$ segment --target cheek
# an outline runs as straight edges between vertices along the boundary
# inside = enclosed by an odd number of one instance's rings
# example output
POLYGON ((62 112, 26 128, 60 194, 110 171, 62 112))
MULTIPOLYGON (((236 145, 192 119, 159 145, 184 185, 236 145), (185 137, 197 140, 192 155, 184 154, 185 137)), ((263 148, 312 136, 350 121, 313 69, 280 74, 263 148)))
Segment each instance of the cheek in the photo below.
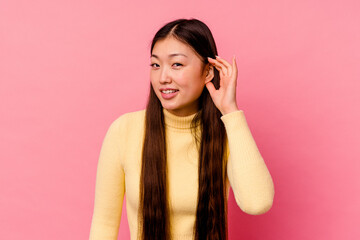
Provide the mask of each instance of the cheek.
POLYGON ((153 86, 156 86, 157 84, 156 78, 152 75, 150 75, 150 81, 153 86))
POLYGON ((150 82, 153 89, 156 95, 158 95, 158 91, 155 89, 158 89, 158 84, 157 86, 156 81, 154 81, 151 79, 150 78, 150 82))
POLYGON ((197 97, 199 97, 203 91, 204 87, 204 85, 200 83, 199 83, 193 86, 193 95, 197 97))
POLYGON ((175 75, 177 76, 174 76, 174 80, 176 81, 177 85, 178 85, 183 88, 190 89, 192 89, 194 84, 194 75, 193 75, 190 73, 183 71, 185 72, 180 72, 175 75))

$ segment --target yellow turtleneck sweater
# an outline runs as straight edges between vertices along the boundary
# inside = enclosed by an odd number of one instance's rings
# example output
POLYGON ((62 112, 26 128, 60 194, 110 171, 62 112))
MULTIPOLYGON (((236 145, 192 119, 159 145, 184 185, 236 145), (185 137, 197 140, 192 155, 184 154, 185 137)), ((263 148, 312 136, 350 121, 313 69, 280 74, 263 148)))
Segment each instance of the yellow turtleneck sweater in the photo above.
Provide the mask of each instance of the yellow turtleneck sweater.
MULTIPOLYGON (((126 195, 126 208, 131 238, 133 240, 137 239, 138 226, 139 188, 141 168, 141 157, 144 132, 145 109, 138 111, 124 114, 113 121, 106 133, 100 153, 97 169, 94 208, 90 232, 90 240, 113 240, 117 239, 122 210, 124 194, 126 195)), ((188 240, 193 239, 193 232, 196 216, 196 212, 198 188, 198 154, 190 127, 190 123, 195 114, 189 116, 181 117, 174 115, 165 109, 163 109, 165 119, 166 139, 168 145, 167 156, 170 211, 170 219, 172 239, 177 240, 188 240)), ((227 113, 221 117, 226 129, 228 145, 227 154, 227 198, 231 186, 237 203, 241 210, 252 215, 258 215, 267 212, 272 206, 274 195, 274 185, 271 176, 254 140, 247 123, 243 110, 227 113)))

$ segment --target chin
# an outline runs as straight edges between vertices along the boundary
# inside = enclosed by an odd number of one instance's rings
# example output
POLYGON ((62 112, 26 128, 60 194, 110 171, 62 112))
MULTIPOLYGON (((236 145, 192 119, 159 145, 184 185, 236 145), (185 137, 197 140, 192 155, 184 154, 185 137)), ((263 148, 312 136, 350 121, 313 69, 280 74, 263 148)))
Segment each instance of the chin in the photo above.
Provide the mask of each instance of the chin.
POLYGON ((162 107, 168 110, 170 110, 174 111, 178 109, 178 106, 174 106, 169 104, 163 104, 162 102, 162 107))
POLYGON ((167 106, 166 104, 164 105, 162 105, 162 107, 168 110, 176 110, 176 107, 167 106))

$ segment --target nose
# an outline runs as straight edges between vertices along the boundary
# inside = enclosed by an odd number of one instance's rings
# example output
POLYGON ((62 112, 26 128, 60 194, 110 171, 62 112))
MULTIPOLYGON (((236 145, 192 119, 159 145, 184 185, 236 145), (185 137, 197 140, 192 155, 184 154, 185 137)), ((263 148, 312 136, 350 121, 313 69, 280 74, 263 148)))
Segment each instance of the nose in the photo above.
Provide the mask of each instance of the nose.
POLYGON ((166 67, 161 70, 160 79, 160 83, 164 84, 167 83, 171 82, 171 77, 168 69, 166 67))

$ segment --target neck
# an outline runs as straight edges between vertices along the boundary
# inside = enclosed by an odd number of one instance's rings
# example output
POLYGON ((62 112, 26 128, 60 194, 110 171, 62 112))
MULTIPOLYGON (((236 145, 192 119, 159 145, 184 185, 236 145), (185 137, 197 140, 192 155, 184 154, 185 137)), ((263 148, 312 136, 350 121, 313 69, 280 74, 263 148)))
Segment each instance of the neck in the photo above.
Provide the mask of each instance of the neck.
POLYGON ((187 116, 178 116, 172 113, 168 110, 164 108, 163 109, 165 125, 168 127, 177 129, 182 130, 191 130, 191 123, 195 116, 198 112, 187 116))

